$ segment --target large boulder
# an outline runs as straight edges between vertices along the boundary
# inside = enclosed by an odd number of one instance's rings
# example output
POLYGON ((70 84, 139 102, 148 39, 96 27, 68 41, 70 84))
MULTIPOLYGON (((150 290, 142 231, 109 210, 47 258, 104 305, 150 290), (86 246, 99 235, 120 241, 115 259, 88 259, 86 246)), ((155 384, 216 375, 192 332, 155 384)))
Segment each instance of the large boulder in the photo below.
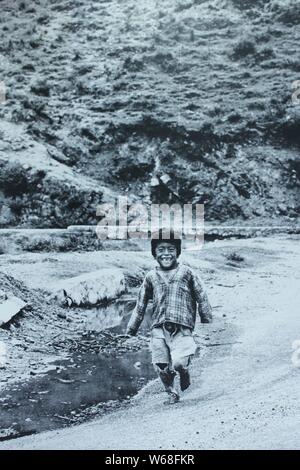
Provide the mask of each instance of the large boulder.
POLYGON ((115 268, 110 269, 105 269, 80 275, 75 277, 58 281, 54 287, 55 292, 52 297, 62 305, 88 307, 96 305, 116 298, 126 291, 125 277, 121 269, 115 268))

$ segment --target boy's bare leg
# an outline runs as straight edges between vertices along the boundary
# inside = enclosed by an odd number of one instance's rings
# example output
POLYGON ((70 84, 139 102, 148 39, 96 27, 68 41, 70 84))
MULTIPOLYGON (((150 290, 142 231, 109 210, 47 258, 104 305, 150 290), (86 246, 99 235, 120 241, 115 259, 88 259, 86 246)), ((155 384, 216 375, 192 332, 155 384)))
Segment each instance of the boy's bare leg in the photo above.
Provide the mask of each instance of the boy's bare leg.
POLYGON ((173 364, 174 369, 179 373, 180 379, 180 387, 182 391, 186 390, 190 385, 191 381, 190 380, 190 376, 188 367, 190 363, 191 359, 191 356, 187 356, 177 361, 173 364))
POLYGON ((176 375, 175 371, 174 371, 169 368, 169 364, 165 363, 157 363, 156 366, 157 371, 160 378, 164 386, 166 391, 169 395, 169 399, 168 404, 172 404, 178 402, 179 400, 179 396, 174 386, 174 379, 176 375))
POLYGON ((176 373, 169 368, 169 364, 165 363, 157 363, 156 366, 158 374, 167 392, 176 392, 175 388, 174 387, 174 380, 176 373))

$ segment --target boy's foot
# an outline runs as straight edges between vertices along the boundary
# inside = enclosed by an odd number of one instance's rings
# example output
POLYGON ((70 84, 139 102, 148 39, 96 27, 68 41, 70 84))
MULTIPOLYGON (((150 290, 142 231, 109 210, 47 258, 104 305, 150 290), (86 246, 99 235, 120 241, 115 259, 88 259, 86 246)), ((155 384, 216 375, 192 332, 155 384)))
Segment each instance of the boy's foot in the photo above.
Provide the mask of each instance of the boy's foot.
POLYGON ((190 377, 189 370, 185 368, 181 368, 179 371, 180 379, 180 386, 182 391, 186 390, 190 385, 190 377))
POLYGON ((169 396, 168 400, 165 401, 164 404, 169 405, 175 404, 175 403, 179 402, 179 395, 175 392, 170 392, 168 394, 169 396))

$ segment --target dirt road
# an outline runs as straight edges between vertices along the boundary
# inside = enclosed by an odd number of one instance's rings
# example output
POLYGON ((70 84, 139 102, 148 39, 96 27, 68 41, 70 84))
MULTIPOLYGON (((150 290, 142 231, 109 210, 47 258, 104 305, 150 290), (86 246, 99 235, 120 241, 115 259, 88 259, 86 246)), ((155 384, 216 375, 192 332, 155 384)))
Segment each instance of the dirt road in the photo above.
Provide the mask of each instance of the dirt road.
MULTIPOLYGON (((165 397, 157 380, 150 383, 133 401, 129 407, 84 425, 3 442, 0 449, 257 449, 300 449, 300 406, 299 402, 300 384, 300 370, 292 361, 292 343, 300 338, 300 320, 299 311, 300 299, 299 280, 300 251, 299 236, 220 242, 210 245, 206 250, 205 258, 215 262, 214 284, 207 289, 214 308, 214 323, 210 325, 198 325, 196 329, 205 328, 207 334, 200 358, 194 360, 192 369, 193 383, 178 404, 168 407, 162 404, 165 397), (233 257, 220 272, 217 264, 220 254, 233 249, 245 259, 240 262, 233 257)), ((297 357, 294 351, 294 363, 297 357)))

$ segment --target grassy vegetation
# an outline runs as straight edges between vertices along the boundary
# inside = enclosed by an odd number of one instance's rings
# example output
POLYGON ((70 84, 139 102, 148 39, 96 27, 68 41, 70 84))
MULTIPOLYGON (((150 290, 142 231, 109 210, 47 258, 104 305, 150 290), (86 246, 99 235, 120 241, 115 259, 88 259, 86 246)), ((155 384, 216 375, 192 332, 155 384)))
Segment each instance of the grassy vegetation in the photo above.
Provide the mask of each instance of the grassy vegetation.
MULTIPOLYGON (((9 99, 5 107, 0 107, 0 119, 21 124, 33 139, 47 146, 50 157, 90 178, 98 184, 108 185, 117 195, 125 193, 147 202, 153 193, 150 183, 153 173, 168 174, 172 184, 164 193, 167 199, 175 193, 183 203, 207 200, 206 217, 211 220, 249 219, 259 212, 268 217, 275 217, 279 201, 292 201, 296 209, 286 213, 294 219, 300 212, 297 196, 299 179, 287 187, 285 181, 290 179, 285 166, 277 167, 282 158, 281 150, 286 149, 290 159, 296 159, 299 146, 299 119, 291 101, 292 83, 299 78, 298 43, 299 2, 276 0, 212 0, 164 1, 163 9, 155 0, 138 3, 132 0, 99 2, 94 0, 88 5, 80 0, 70 2, 41 0, 9 2, 2 0, 3 13, 0 25, 0 76, 6 76, 9 99), (250 175, 251 187, 246 196, 232 181, 240 180, 243 173, 250 175), (274 184, 271 174, 278 170, 280 175, 274 184), (263 197, 258 189, 263 186, 268 188, 263 197), (278 191, 270 190, 273 184, 277 185, 278 191)), ((69 196, 60 186, 57 192, 53 186, 47 194, 57 200, 58 211, 63 215, 47 220, 50 226, 60 226, 67 219, 70 224, 75 209, 77 224, 93 220, 85 192, 69 196)), ((23 213, 22 201, 40 183, 31 180, 21 167, 7 171, 9 184, 2 179, 0 183, 5 198, 14 199, 9 204, 14 214, 23 213)), ((43 215, 36 213, 37 224, 44 225, 43 215)), ((28 213, 36 206, 26 201, 28 213)))

